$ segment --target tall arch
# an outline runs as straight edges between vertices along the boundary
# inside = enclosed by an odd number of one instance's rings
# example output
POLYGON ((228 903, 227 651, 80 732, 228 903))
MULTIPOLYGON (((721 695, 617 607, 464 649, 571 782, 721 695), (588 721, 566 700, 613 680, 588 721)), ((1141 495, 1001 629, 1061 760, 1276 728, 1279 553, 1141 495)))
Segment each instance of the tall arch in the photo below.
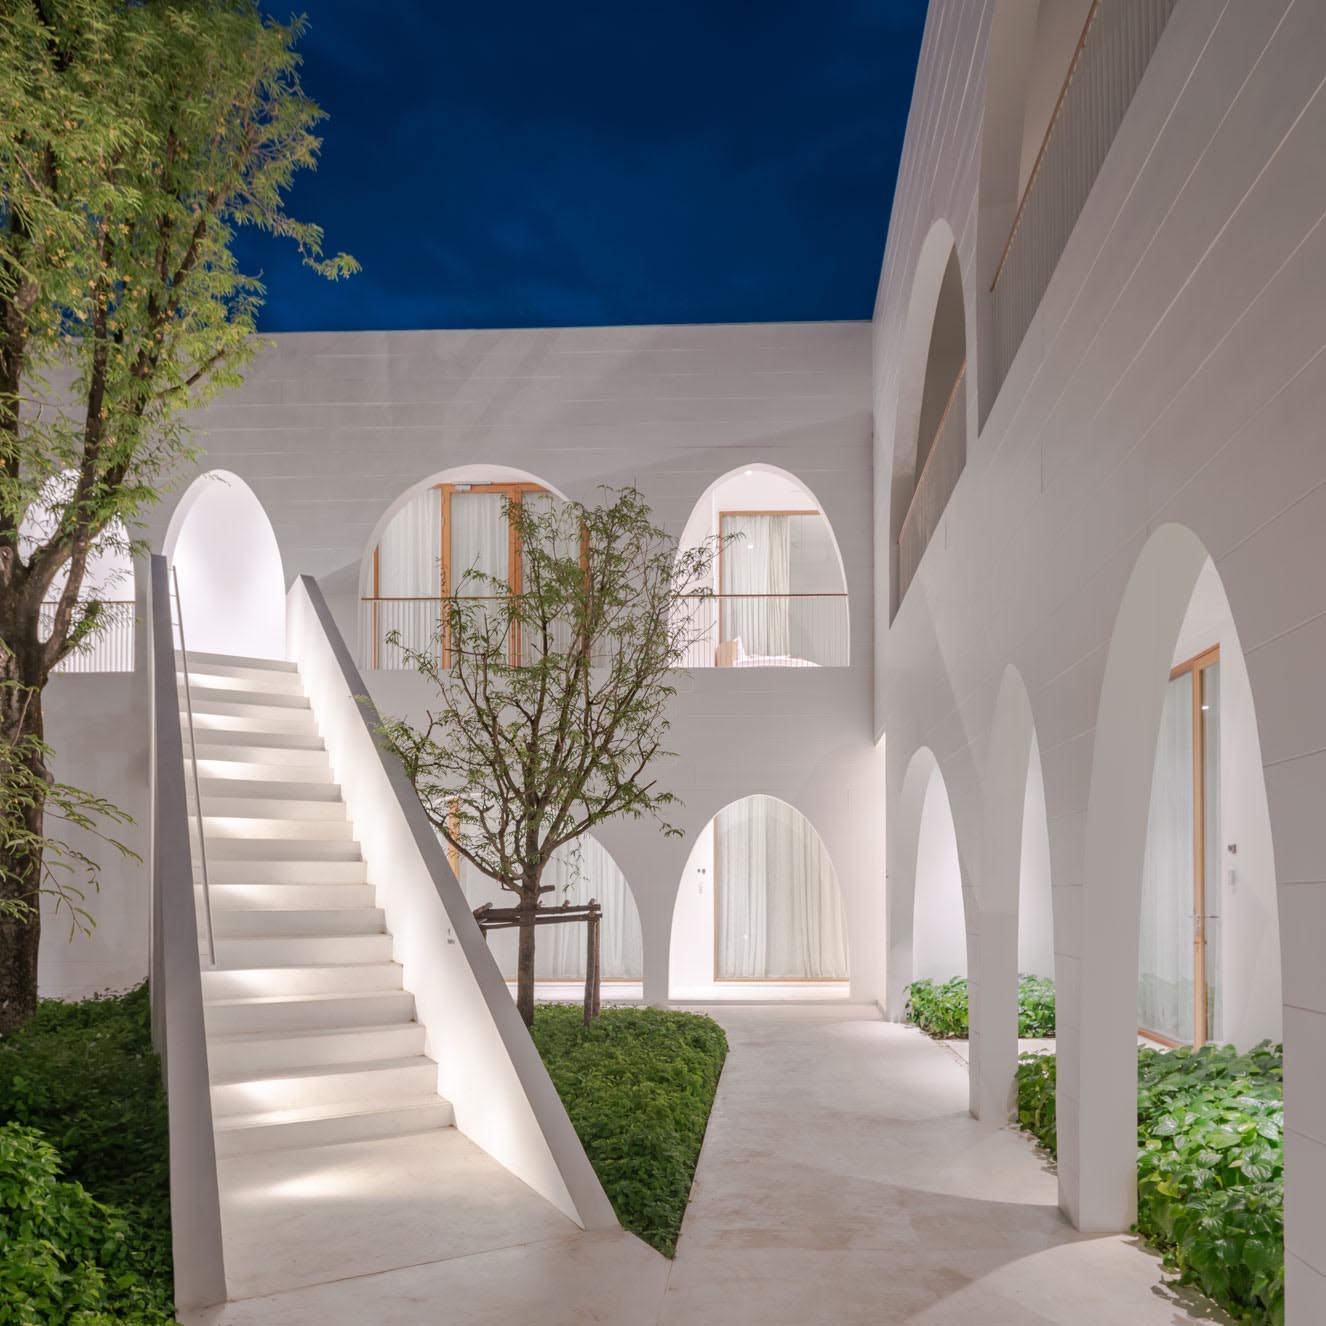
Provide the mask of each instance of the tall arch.
POLYGON ((1000 1121, 1009 1117, 1017 1056, 1019 971, 1053 977, 1052 928, 1048 871, 1048 838, 1042 773, 1031 705, 1021 674, 1011 665, 1005 669, 997 695, 987 751, 984 781, 983 868, 978 890, 980 919, 979 975, 970 1007, 973 1038, 973 1072, 980 1075, 976 1096, 978 1115, 1000 1121))
POLYGON ((936 220, 920 249, 901 339, 890 508, 893 611, 900 605, 965 465, 967 440, 966 372, 968 344, 963 276, 951 226, 936 220))
POLYGON ((771 464, 753 462, 725 473, 708 485, 694 505, 678 542, 683 551, 712 540, 717 546, 712 583, 704 587, 714 597, 695 600, 697 639, 685 661, 686 667, 744 667, 845 666, 850 663, 850 621, 845 569, 837 539, 823 506, 807 486, 791 472, 771 464))
POLYGON ((229 471, 213 470, 198 477, 183 494, 170 519, 163 548, 178 578, 188 648, 201 652, 279 659, 285 656, 285 579, 279 547, 267 513, 247 482, 229 471))
MULTIPOLYGON (((1214 565, 1201 541, 1184 526, 1164 524, 1151 535, 1139 556, 1123 596, 1110 641, 1097 718, 1087 816, 1080 934, 1091 938, 1074 957, 1078 978, 1060 989, 1061 1070, 1059 1080, 1061 1204, 1080 1229, 1125 1229, 1135 1216, 1136 1050, 1141 913, 1161 725, 1177 653, 1185 647, 1185 634, 1208 631, 1198 622, 1203 585, 1226 623, 1223 642, 1243 713, 1240 807, 1255 835, 1260 832, 1267 882, 1276 877, 1253 701, 1232 617, 1214 565)), ((1279 985, 1278 973, 1253 960, 1244 976, 1279 985)))
POLYGON ((845 904, 836 871, 818 830, 800 810, 779 798, 755 793, 724 805, 697 833, 674 902, 669 959, 669 986, 672 999, 739 999, 819 995, 842 997, 849 979, 845 904))

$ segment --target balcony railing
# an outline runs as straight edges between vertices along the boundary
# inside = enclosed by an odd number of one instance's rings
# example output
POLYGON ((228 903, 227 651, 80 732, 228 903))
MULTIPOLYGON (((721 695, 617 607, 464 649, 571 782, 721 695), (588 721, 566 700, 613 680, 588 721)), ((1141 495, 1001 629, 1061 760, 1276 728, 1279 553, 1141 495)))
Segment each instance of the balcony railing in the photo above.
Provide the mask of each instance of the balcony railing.
MULTIPOLYGON (((93 673, 132 672, 134 668, 134 638, 135 604, 133 600, 102 600, 102 622, 97 631, 57 665, 56 671, 70 673, 93 673)), ((53 626, 57 603, 47 602, 42 604, 39 631, 42 638, 48 638, 53 626)))
MULTIPOLYGON (((805 594, 747 594, 699 595, 686 599, 680 626, 689 643, 679 668, 846 666, 850 660, 847 594, 843 593, 809 593, 805 594)), ((425 654, 439 649, 444 603, 440 598, 361 598, 360 634, 365 667, 393 671, 409 670, 406 648, 425 654)))
POLYGON ((1173 9, 1177 0, 1094 0, 1018 208, 992 284, 993 320, 996 385, 1004 380, 1173 9))
POLYGON ((957 375, 932 439, 909 506, 900 528, 898 544, 898 603, 902 600, 915 574, 925 550, 939 525, 940 520, 965 465, 966 439, 965 363, 957 375))

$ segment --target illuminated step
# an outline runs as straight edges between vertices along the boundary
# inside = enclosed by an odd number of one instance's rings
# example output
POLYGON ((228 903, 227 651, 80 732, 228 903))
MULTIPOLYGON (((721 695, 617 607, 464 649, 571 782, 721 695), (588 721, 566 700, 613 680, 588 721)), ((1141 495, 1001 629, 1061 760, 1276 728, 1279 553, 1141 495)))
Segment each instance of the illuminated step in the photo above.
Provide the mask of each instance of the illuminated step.
POLYGON ((455 1114, 449 1102, 431 1092, 414 1100, 400 1100, 386 1105, 368 1101, 357 1107, 347 1105, 278 1110, 219 1118, 215 1122, 217 1156, 225 1157, 287 1149, 314 1147, 398 1136, 452 1126, 455 1114))

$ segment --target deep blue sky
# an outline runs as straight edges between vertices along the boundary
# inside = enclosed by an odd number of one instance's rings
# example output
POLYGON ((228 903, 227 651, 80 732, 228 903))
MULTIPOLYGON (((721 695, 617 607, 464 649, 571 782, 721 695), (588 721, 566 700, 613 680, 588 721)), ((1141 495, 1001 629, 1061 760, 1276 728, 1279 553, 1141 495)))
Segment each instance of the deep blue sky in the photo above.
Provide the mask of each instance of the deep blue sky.
POLYGON ((364 270, 348 282, 328 284, 300 267, 288 246, 244 234, 238 250, 247 270, 260 269, 269 290, 261 327, 266 331, 432 328, 857 318, 871 315, 925 11, 925 0, 671 0, 667 3, 452 0, 305 0, 311 28, 302 44, 305 88, 329 113, 319 171, 301 177, 290 198, 293 213, 324 225, 328 249, 352 252, 364 270))

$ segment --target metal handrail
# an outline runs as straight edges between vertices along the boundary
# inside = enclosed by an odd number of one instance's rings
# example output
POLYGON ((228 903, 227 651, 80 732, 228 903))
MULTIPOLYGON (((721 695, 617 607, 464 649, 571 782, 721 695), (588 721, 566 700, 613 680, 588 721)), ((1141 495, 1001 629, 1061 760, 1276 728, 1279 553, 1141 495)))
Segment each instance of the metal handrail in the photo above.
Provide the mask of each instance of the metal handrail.
POLYGON ((177 614, 191 752, 192 774, 198 832, 206 932, 209 962, 212 967, 216 967, 216 955, 205 839, 203 807, 198 774, 198 761, 189 675, 189 666, 177 569, 172 565, 171 570, 177 614))

